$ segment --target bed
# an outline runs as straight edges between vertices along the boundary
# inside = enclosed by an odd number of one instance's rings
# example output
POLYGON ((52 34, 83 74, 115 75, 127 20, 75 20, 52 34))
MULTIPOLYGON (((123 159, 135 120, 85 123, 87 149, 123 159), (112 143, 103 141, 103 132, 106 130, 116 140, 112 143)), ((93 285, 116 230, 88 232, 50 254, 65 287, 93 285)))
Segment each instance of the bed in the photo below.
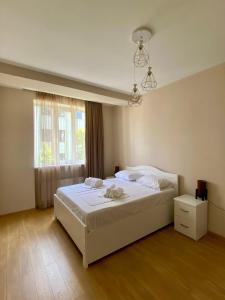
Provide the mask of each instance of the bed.
POLYGON ((158 175, 165 176, 173 185, 161 191, 155 191, 136 182, 127 181, 116 178, 108 179, 104 180, 104 187, 96 189, 90 188, 82 184, 78 184, 59 188, 54 196, 54 210, 55 216, 61 223, 83 255, 83 265, 86 269, 89 264, 131 243, 173 222, 173 198, 178 195, 178 176, 175 174, 167 173, 150 166, 140 166, 127 169, 131 170, 140 171, 146 170, 158 175), (123 187, 125 194, 123 198, 118 200, 107 199, 102 196, 104 189, 112 184, 123 187))

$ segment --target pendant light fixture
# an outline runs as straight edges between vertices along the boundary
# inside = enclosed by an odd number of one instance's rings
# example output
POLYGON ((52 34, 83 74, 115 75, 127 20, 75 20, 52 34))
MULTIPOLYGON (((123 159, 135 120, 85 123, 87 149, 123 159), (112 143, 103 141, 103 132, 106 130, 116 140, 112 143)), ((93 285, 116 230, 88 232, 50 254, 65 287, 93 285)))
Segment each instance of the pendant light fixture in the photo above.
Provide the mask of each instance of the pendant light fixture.
POLYGON ((142 38, 138 43, 138 47, 134 55, 134 63, 135 67, 146 67, 144 66, 148 65, 149 61, 149 56, 144 47, 144 44, 142 38))
POLYGON ((142 102, 142 97, 138 88, 138 86, 136 82, 136 71, 135 64, 133 64, 133 82, 134 82, 132 90, 131 96, 128 102, 129 106, 136 106, 141 104, 142 102))
POLYGON ((152 69, 149 65, 148 70, 145 76, 142 81, 141 85, 143 90, 148 91, 157 87, 157 83, 155 78, 152 72, 152 69))
POLYGON ((147 72, 143 79, 141 83, 141 86, 144 91, 148 91, 157 87, 157 82, 152 72, 152 69, 150 65, 149 51, 147 50, 146 49, 146 45, 150 40, 152 36, 152 34, 149 28, 140 28, 136 30, 135 30, 132 35, 132 40, 137 46, 137 48, 134 54, 133 60, 134 72, 134 82, 132 91, 130 99, 127 103, 131 106, 136 106, 141 104, 142 102, 142 97, 138 88, 138 84, 136 83, 135 72, 136 68, 143 68, 147 66, 148 66, 147 72))
POLYGON ((142 102, 142 98, 139 91, 136 82, 133 86, 132 94, 130 100, 129 98, 128 104, 131 106, 136 106, 141 104, 142 102))

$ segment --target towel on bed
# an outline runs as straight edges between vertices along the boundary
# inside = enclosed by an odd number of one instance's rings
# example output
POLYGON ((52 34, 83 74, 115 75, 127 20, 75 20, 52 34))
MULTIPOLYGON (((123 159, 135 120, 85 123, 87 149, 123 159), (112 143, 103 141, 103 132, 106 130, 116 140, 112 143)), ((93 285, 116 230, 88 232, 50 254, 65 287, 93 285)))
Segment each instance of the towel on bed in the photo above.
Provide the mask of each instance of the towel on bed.
POLYGON ((119 187, 116 187, 114 184, 112 185, 108 188, 106 190, 104 196, 106 198, 118 199, 122 197, 124 195, 124 191, 123 188, 119 187))
POLYGON ((99 178, 89 177, 87 178, 86 178, 84 183, 89 186, 93 188, 98 188, 102 186, 103 186, 103 180, 99 178))

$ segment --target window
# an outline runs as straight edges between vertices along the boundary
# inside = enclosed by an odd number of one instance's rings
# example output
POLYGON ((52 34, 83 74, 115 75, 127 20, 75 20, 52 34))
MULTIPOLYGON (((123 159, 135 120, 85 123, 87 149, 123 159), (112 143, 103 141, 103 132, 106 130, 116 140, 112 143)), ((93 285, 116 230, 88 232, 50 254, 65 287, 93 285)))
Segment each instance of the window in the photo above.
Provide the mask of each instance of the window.
POLYGON ((83 101, 73 100, 69 98, 61 97, 52 99, 46 96, 43 98, 34 100, 34 121, 35 157, 35 167, 55 165, 78 164, 84 164, 85 160, 85 114, 83 101))

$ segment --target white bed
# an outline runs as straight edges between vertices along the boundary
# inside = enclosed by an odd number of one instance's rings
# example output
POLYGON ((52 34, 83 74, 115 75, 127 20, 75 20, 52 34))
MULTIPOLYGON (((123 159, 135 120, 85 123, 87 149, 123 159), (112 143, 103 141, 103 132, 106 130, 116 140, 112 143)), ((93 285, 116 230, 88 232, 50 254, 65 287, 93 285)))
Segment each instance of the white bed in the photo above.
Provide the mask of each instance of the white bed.
POLYGON ((141 170, 145 169, 168 178, 174 186, 157 192, 136 182, 125 181, 117 178, 105 180, 103 188, 95 189, 89 188, 83 184, 75 185, 59 188, 54 196, 54 205, 55 217, 60 221, 83 255, 83 264, 86 268, 89 264, 159 229, 167 225, 173 221, 173 199, 178 193, 178 177, 176 174, 166 173, 149 166, 140 166, 131 169, 141 170), (119 200, 113 200, 102 197, 102 194, 105 188, 113 183, 124 188, 125 196, 119 200))

